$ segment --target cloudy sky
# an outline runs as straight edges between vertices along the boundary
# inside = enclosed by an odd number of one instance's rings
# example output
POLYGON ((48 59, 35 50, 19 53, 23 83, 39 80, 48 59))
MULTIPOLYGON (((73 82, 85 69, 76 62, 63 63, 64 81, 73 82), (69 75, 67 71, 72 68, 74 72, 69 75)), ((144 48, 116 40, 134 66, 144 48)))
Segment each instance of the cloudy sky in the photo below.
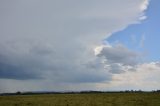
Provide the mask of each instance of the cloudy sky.
POLYGON ((159 28, 158 19, 160 19, 159 10, 160 9, 158 0, 120 0, 122 1, 114 0, 0 0, 0 92, 31 91, 66 91, 75 90, 73 91, 82 90, 115 90, 138 89, 147 90, 160 89, 160 60, 159 53, 160 55, 159 36, 160 32, 159 28))

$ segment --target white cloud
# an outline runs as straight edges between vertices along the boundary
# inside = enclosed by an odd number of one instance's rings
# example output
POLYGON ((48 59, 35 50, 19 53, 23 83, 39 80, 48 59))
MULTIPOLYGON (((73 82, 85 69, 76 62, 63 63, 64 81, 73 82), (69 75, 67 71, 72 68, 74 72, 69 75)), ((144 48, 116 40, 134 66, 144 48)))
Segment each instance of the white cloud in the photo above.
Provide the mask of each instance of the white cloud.
POLYGON ((149 4, 149 0, 143 0, 143 2, 140 7, 142 11, 147 9, 147 8, 149 4))
POLYGON ((144 20, 148 18, 146 16, 142 16, 138 18, 140 19, 138 20, 144 20))
POLYGON ((149 90, 158 89, 160 86, 159 81, 160 83, 160 76, 159 78, 160 72, 160 67, 159 62, 150 62, 152 63, 148 63, 140 64, 135 67, 135 71, 127 71, 126 73, 118 74, 114 74, 112 78, 113 78, 112 82, 111 83, 112 87, 117 87, 119 86, 123 88, 121 89, 126 89, 127 86, 131 88, 128 89, 138 89, 149 90))

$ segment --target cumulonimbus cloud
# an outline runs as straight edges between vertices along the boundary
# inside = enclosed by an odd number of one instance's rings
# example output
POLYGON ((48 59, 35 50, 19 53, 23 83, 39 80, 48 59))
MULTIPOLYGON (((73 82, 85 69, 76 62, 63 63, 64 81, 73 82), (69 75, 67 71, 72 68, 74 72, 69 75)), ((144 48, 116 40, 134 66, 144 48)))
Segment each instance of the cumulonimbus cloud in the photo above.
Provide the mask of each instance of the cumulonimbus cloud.
MULTIPOLYGON (((70 1, 62 0, 57 0, 49 1, 51 0, 18 1, 20 0, 13 1, 1 1, 0 5, 2 9, 0 12, 1 15, 0 20, 0 38, 0 78, 3 79, 28 80, 49 80, 50 82, 67 83, 87 83, 109 81, 111 80, 111 74, 102 67, 99 62, 92 63, 98 60, 94 53, 93 49, 102 42, 103 39, 109 37, 113 33, 121 30, 125 28, 129 25, 139 23, 143 17, 145 17, 144 11, 147 9, 148 4, 148 0, 125 0, 121 1, 113 0, 68 0, 70 1)), ((114 49, 104 48, 102 52, 110 51, 114 51, 114 49)), ((119 59, 109 57, 111 58, 109 60, 113 62, 119 59)), ((119 60, 122 61, 128 62, 128 60, 119 60)), ((128 52, 126 48, 126 52, 128 52)))

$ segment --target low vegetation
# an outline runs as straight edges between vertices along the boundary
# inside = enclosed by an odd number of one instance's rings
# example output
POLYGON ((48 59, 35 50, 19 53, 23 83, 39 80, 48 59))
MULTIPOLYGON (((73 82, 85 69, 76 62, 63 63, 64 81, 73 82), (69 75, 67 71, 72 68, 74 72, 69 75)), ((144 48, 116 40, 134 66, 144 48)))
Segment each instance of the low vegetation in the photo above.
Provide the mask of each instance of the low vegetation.
POLYGON ((138 93, 132 92, 133 93, 129 92, 130 93, 89 93, 71 94, 48 94, 30 95, 8 95, 0 96, 0 106, 160 106, 160 93, 156 92, 149 92, 151 93, 144 92, 138 93))

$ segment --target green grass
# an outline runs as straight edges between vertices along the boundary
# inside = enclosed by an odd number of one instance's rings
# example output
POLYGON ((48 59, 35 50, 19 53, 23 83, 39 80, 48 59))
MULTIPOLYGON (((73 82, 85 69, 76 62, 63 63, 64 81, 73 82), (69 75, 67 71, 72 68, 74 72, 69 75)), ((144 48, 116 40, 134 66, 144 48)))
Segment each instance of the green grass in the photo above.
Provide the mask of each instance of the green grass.
POLYGON ((26 95, 8 96, 0 96, 0 106, 160 106, 160 93, 97 93, 94 94, 55 94, 31 95, 26 95))

